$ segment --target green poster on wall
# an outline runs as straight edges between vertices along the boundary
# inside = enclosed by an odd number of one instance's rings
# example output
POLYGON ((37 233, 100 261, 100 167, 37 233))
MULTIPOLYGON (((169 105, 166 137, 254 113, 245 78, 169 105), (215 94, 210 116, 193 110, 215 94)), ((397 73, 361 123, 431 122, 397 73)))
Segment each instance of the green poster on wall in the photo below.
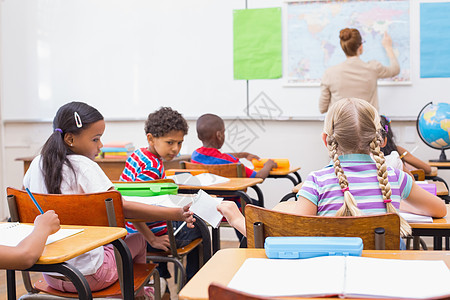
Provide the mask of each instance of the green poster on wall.
POLYGON ((281 8, 266 8, 259 9, 234 10, 233 26, 234 34, 234 78, 247 80, 252 79, 267 79, 280 78, 282 74, 282 42, 281 19, 281 8))

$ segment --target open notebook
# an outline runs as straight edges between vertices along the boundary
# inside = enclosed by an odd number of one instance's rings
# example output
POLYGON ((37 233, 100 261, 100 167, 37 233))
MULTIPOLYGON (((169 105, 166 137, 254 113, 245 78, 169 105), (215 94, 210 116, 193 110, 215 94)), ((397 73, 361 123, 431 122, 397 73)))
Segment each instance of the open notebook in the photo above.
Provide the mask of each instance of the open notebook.
MULTIPOLYGON (((7 246, 15 247, 33 231, 34 227, 33 225, 22 224, 18 223, 2 223, 0 226, 0 245, 7 246)), ((78 233, 85 229, 61 229, 47 238, 46 245, 47 245, 62 239, 78 233)))
POLYGON ((178 174, 171 176, 167 176, 167 178, 173 179, 175 183, 179 185, 200 186, 207 186, 216 184, 223 183, 230 181, 228 178, 209 173, 205 173, 199 174, 194 176, 189 173, 180 173, 182 174, 178 174))
POLYGON ((352 298, 395 298, 414 299, 441 298, 450 295, 450 272, 444 261, 401 260, 346 256, 324 256, 307 259, 274 259, 252 258, 247 259, 232 279, 228 286, 231 288, 255 295, 274 297, 287 296, 306 296, 310 297, 333 296, 352 298))

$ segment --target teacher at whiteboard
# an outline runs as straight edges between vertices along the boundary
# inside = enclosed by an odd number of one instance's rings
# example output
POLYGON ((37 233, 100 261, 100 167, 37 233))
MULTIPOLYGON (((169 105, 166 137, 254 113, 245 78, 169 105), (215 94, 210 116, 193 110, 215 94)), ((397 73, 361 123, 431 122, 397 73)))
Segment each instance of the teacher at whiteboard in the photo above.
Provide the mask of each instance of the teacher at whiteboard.
POLYGON ((359 56, 363 53, 363 42, 360 33, 357 29, 345 28, 340 31, 340 44, 347 58, 343 63, 331 67, 326 70, 323 76, 321 84, 321 94, 319 102, 319 109, 321 113, 326 113, 331 105, 335 102, 343 98, 354 97, 366 100, 378 109, 377 79, 392 77, 398 74, 400 70, 399 65, 392 48, 392 41, 389 35, 385 33, 382 42, 390 61, 390 66, 384 66, 379 62, 374 60, 367 62, 362 61, 359 56))

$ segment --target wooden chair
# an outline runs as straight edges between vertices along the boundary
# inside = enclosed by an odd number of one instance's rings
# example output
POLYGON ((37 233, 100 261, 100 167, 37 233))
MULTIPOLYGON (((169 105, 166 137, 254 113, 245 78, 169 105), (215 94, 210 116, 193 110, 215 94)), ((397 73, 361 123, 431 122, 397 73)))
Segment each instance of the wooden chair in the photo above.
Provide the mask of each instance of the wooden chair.
MULTIPOLYGON (((62 195, 50 194, 33 194, 44 211, 52 209, 58 214, 61 224, 66 225, 109 226, 125 227, 122 202, 120 193, 116 191, 101 192, 103 193, 62 195)), ((133 276, 126 276, 131 278, 124 279, 122 272, 122 260, 120 255, 115 251, 119 274, 119 281, 107 288, 92 293, 94 298, 102 298, 121 295, 124 288, 123 283, 126 281, 130 288, 134 287, 135 292, 142 288, 148 281, 153 274, 155 285, 155 294, 156 298, 160 299, 159 287, 159 275, 154 264, 133 264, 132 269, 133 276)), ((32 223, 39 212, 38 210, 25 191, 7 187, 8 203, 12 221, 32 223)), ((36 299, 36 294, 40 291, 57 296, 69 298, 79 298, 77 293, 62 292, 49 287, 44 280, 40 280, 35 283, 33 288, 28 272, 23 273, 24 284, 27 290, 31 294, 30 298, 36 299)), ((129 251, 124 242, 120 240, 128 253, 130 255, 129 251)), ((49 296, 42 295, 45 300, 49 296)))
MULTIPOLYGON (((175 278, 177 278, 178 286, 178 292, 184 286, 187 280, 186 271, 183 262, 184 257, 196 248, 198 247, 200 255, 199 260, 199 265, 200 267, 211 258, 211 237, 206 223, 200 218, 196 217, 195 226, 200 230, 202 237, 194 240, 186 246, 179 248, 176 247, 176 241, 173 226, 171 221, 166 221, 170 247, 169 251, 153 252, 147 252, 147 260, 154 262, 169 262, 174 264, 175 278)), ((159 180, 134 182, 114 181, 122 184, 131 183, 129 184, 144 183, 164 183, 169 182, 174 183, 173 179, 157 179, 159 180)), ((137 220, 129 220, 133 222, 137 220)))
POLYGON ((414 176, 415 180, 420 181, 424 181, 425 179, 425 173, 423 169, 415 169, 417 170, 412 170, 410 171, 413 176, 414 176))
POLYGON ((235 290, 219 284, 215 283, 211 283, 208 288, 208 292, 209 300, 258 300, 269 299, 269 298, 252 295, 239 291, 235 290))
POLYGON ((240 163, 236 163, 215 165, 201 164, 184 161, 181 161, 180 164, 181 169, 206 169, 210 173, 225 177, 232 178, 240 178, 245 177, 245 172, 244 165, 240 163))
POLYGON ((334 236, 361 237, 364 245, 364 249, 369 250, 377 249, 382 250, 383 246, 375 247, 379 240, 382 245, 382 240, 377 238, 384 236, 385 250, 398 250, 400 245, 400 220, 398 214, 387 214, 370 216, 352 217, 334 217, 312 216, 303 216, 274 211, 251 205, 247 205, 245 209, 246 228, 247 232, 248 247, 258 248, 262 248, 266 237, 271 236, 334 236), (384 235, 375 233, 376 228, 384 228, 384 235))
POLYGON ((192 251, 197 247, 199 250, 199 267, 202 267, 211 257, 211 238, 209 230, 205 222, 197 216, 195 225, 200 231, 202 237, 194 240, 186 246, 177 249, 173 226, 171 221, 167 221, 167 228, 170 245, 169 251, 155 252, 147 252, 147 259, 154 262, 169 262, 174 264, 176 282, 178 283, 178 293, 183 288, 187 280, 186 271, 182 260, 192 251))

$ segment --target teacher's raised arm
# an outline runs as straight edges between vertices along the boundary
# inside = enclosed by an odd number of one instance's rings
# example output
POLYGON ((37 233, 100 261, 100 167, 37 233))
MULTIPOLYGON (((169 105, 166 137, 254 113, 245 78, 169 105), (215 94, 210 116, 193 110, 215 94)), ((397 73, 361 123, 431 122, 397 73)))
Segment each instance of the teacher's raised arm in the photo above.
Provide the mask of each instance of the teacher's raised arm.
POLYGON ((345 61, 340 64, 331 67, 326 70, 323 76, 321 84, 321 95, 319 101, 319 109, 321 113, 325 113, 332 104, 343 98, 355 97, 366 100, 378 109, 377 79, 391 77, 397 75, 400 71, 398 62, 392 47, 392 41, 389 35, 385 33, 382 44, 390 61, 390 66, 384 66, 379 62, 374 60, 367 62, 361 61, 360 56, 364 50, 363 46, 364 42, 359 31, 353 28, 345 28, 340 31, 340 44, 347 58, 345 61))

